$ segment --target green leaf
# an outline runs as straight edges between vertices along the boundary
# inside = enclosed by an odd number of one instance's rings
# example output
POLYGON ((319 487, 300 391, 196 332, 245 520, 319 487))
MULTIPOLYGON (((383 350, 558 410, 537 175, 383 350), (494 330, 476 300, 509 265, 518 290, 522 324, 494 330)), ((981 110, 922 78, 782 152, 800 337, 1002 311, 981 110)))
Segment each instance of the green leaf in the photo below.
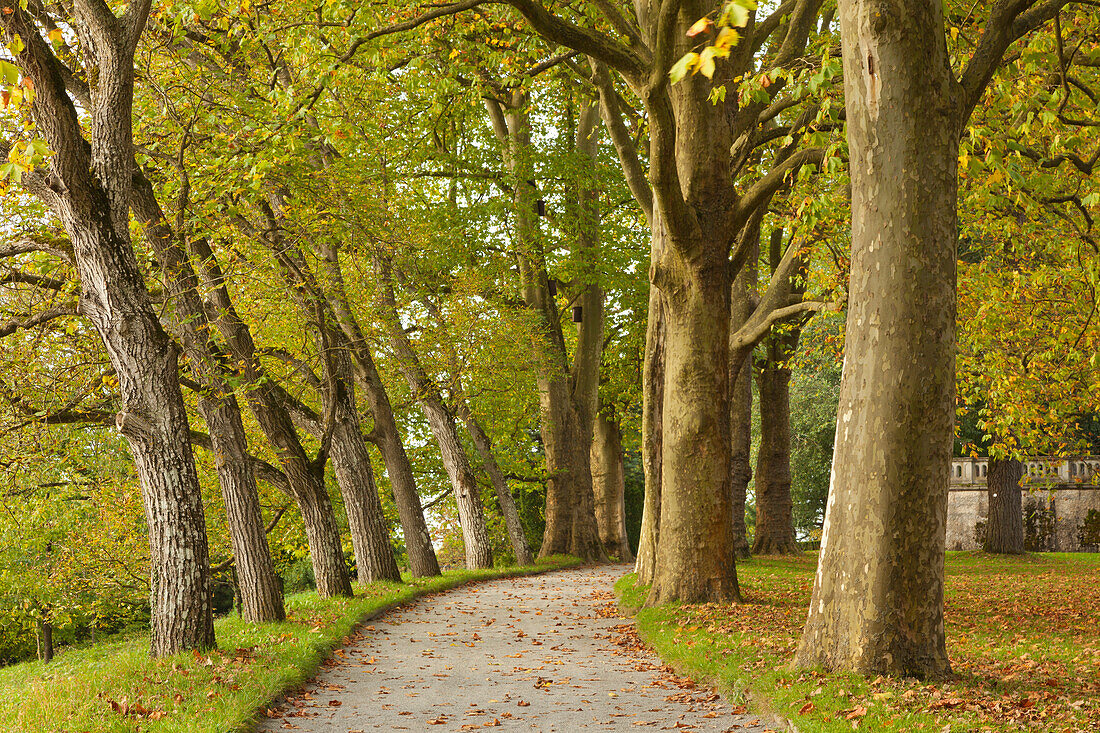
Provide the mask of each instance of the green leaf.
POLYGON ((20 76, 20 71, 18 67, 7 61, 0 59, 0 74, 6 84, 14 85, 18 84, 20 76))
POLYGON ((694 52, 690 52, 679 59, 669 71, 670 80, 674 83, 678 82, 684 78, 689 72, 699 61, 699 54, 694 52))

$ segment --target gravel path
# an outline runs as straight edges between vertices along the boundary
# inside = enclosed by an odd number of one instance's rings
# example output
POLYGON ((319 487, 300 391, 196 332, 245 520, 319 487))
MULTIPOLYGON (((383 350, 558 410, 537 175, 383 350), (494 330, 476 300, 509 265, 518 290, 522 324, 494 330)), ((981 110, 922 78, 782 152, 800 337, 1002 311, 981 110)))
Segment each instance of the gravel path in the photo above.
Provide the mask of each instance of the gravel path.
POLYGON ((759 718, 732 708, 714 692, 673 674, 639 644, 631 622, 617 614, 610 588, 630 567, 623 565, 565 570, 542 575, 485 582, 426 597, 389 613, 366 626, 328 662, 313 683, 286 700, 260 727, 261 731, 299 730, 320 733, 353 733, 371 731, 465 731, 487 729, 554 731, 627 731, 666 730, 760 732, 768 730, 759 718))

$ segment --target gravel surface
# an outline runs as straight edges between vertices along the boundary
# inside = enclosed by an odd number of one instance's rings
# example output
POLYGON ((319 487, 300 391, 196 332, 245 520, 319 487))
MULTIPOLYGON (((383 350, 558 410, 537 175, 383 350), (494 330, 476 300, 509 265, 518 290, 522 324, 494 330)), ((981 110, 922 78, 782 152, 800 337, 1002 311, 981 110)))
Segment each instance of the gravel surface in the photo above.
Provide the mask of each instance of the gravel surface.
POLYGON ((616 612, 611 585, 631 567, 603 565, 480 583, 423 598, 366 624, 327 662, 315 680, 268 713, 258 730, 351 733, 371 731, 465 731, 487 729, 552 731, 641 731, 648 730, 764 732, 764 720, 732 707, 714 692, 675 675, 639 643, 631 621, 616 612))

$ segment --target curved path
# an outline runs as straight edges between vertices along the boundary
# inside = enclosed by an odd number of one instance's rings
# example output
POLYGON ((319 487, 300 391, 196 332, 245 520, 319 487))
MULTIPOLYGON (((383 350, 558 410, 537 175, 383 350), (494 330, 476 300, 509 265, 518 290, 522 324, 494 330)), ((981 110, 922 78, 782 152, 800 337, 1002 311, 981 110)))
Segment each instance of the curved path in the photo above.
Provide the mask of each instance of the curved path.
POLYGON ((421 599, 389 613, 363 627, 304 690, 287 699, 259 728, 263 731, 299 730, 320 733, 353 733, 371 731, 465 731, 494 728, 545 731, 629 731, 662 730, 761 732, 767 730, 757 717, 732 708, 715 693, 674 675, 640 644, 632 624, 617 613, 611 591, 613 583, 630 568, 626 565, 591 567, 478 583, 421 599))

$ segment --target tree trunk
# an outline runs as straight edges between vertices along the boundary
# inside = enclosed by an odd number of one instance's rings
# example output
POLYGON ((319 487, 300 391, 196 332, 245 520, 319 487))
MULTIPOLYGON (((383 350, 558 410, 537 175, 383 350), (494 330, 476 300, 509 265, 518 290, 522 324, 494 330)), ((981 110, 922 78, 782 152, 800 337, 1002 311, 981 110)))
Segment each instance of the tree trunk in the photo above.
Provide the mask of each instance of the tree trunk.
MULTIPOLYGON (((732 558, 731 497, 729 476, 731 449, 729 402, 729 324, 730 282, 726 257, 700 254, 695 262, 681 260, 681 254, 670 247, 658 247, 654 254, 668 271, 677 270, 682 275, 674 291, 662 286, 665 306, 661 514, 654 578, 646 606, 672 602, 725 602, 740 598, 736 572, 732 558)), ((658 216, 656 231, 664 231, 658 216)))
POLYGON ((800 551, 795 536, 792 513, 790 454, 790 419, 789 388, 791 373, 785 362, 793 350, 789 333, 770 336, 764 345, 767 355, 756 375, 760 397, 761 435, 756 464, 756 528, 752 550, 753 554, 792 554, 800 551))
POLYGON ((198 408, 210 434, 216 469, 224 503, 234 560, 238 575, 243 618, 252 622, 279 621, 285 619, 283 599, 267 542, 255 477, 247 461, 248 446, 239 406, 222 373, 223 354, 211 340, 210 326, 198 289, 198 279, 186 253, 166 221, 151 184, 144 175, 137 175, 130 208, 145 228, 145 238, 160 263, 166 290, 172 295, 175 308, 166 315, 183 346, 194 374, 207 391, 199 397, 198 408))
POLYGON ((634 558, 627 536, 625 509, 625 487, 620 427, 616 417, 605 410, 598 412, 590 454, 595 501, 595 507, 601 542, 606 550, 621 562, 631 562, 634 558))
MULTIPOLYGON (((540 333, 536 344, 544 353, 539 362, 537 380, 540 401, 541 431, 549 475, 545 509, 546 525, 539 557, 565 553, 586 560, 606 560, 596 521, 589 454, 598 378, 599 351, 602 328, 602 292, 586 282, 579 345, 574 364, 570 367, 557 304, 549 291, 549 276, 538 233, 533 163, 535 154, 531 141, 529 101, 525 92, 516 89, 505 112, 500 103, 490 100, 485 102, 513 182, 513 209, 517 264, 525 303, 539 318, 540 333)), ((592 192, 581 186, 579 193, 580 240, 576 249, 595 249, 595 230, 592 192)), ((598 108, 593 107, 581 125, 578 148, 586 156, 594 140, 598 108)))
POLYGON ((129 231, 129 205, 134 167, 132 123, 133 55, 148 15, 137 11, 107 22, 85 6, 76 5, 76 22, 81 28, 78 55, 100 73, 77 111, 66 85, 66 72, 26 10, 16 3, 5 5, 1 23, 5 45, 20 37, 22 50, 12 57, 34 88, 32 112, 37 132, 54 152, 48 160, 49 176, 40 169, 24 175, 24 185, 56 213, 71 241, 81 285, 80 310, 91 321, 102 340, 119 381, 120 409, 115 422, 128 442, 140 482, 150 543, 151 653, 157 656, 214 646, 208 551, 201 492, 190 447, 188 419, 178 380, 177 351, 157 319, 133 249, 129 231))
POLYGON ((245 392, 246 401, 278 458, 302 517, 319 595, 323 597, 353 595, 334 511, 320 472, 307 455, 275 385, 266 375, 258 359, 250 330, 237 313, 225 285, 225 278, 214 254, 205 240, 197 238, 189 241, 196 258, 201 264, 201 271, 217 313, 214 323, 225 340, 231 355, 240 366, 249 385, 245 392))
POLYGON ((731 528, 733 557, 739 559, 749 558, 750 554, 745 515, 747 499, 747 489, 753 475, 751 460, 752 397, 752 383, 750 363, 743 363, 731 383, 730 413, 731 431, 731 449, 730 472, 732 521, 731 528))
POLYGON ((492 441, 464 402, 459 402, 457 409, 459 415, 463 420, 478 452, 482 459, 486 472, 489 476, 503 516, 517 565, 531 565, 534 561, 534 556, 526 537, 514 500, 508 486, 506 478, 495 457, 492 441))
MULTIPOLYGON (((730 414, 731 449, 730 472, 732 515, 732 550, 735 558, 746 558, 750 555, 745 516, 748 485, 753 475, 751 457, 752 425, 752 399, 751 350, 747 353, 731 342, 729 371, 730 395, 729 409, 730 414)), ((756 292, 758 245, 753 245, 744 265, 734 279, 731 289, 730 317, 731 321, 731 335, 750 318, 755 308, 756 292)), ((744 235, 759 241, 759 225, 755 223, 744 235)))
POLYGON ((808 619, 796 657, 799 666, 923 676, 949 672, 943 625, 943 589, 948 475, 953 437, 955 360, 956 168, 959 128, 953 98, 956 85, 948 66, 941 3, 886 0, 842 0, 840 7, 852 193, 852 258, 845 352, 830 492, 823 529, 822 548, 808 619))
POLYGON ((398 312, 389 263, 380 259, 375 263, 380 278, 379 297, 392 347, 414 397, 420 405, 441 452, 442 459, 454 492, 465 545, 466 566, 471 569, 492 567, 492 556, 479 488, 459 436, 453 417, 444 404, 437 387, 424 370, 417 355, 402 326, 398 312))
POLYGON ((202 396, 199 400, 199 411, 210 433, 216 468, 224 502, 238 584, 242 618, 250 622, 280 621, 285 619, 283 596, 270 553, 254 474, 247 457, 247 442, 238 404, 233 394, 229 393, 219 398, 202 396))
POLYGON ((651 285, 648 304, 646 342, 643 366, 642 456, 645 481, 643 511, 635 570, 638 586, 648 586, 652 584, 656 569, 656 556, 660 533, 662 470, 661 456, 662 450, 664 382, 664 310, 659 288, 651 285))
POLYGON ((378 446, 384 460, 405 542, 412 577, 430 577, 440 575, 440 568, 425 520, 411 465, 401 439, 387 391, 375 364, 370 347, 349 304, 337 250, 332 247, 323 247, 327 281, 336 292, 330 303, 346 341, 343 345, 350 354, 356 382, 365 392, 374 423, 369 439, 378 446))
POLYGON ((984 551, 992 553, 1017 555, 1025 553, 1021 481, 1023 474, 1023 463, 1018 460, 1007 460, 991 459, 988 465, 987 480, 988 502, 988 514, 986 526, 986 536, 983 545, 984 551))
POLYGON ((39 622, 38 637, 38 657, 41 662, 48 663, 54 658, 53 631, 53 623, 44 619, 39 622))
MULTIPOLYGON (((341 375, 339 379, 335 421, 331 446, 333 466, 344 503, 358 571, 358 581, 363 584, 381 580, 401 581, 400 571, 397 565, 376 484, 373 469, 363 436, 355 407, 354 392, 349 382, 345 382, 341 375)), ((337 355, 336 359, 346 361, 346 355, 337 355)))

